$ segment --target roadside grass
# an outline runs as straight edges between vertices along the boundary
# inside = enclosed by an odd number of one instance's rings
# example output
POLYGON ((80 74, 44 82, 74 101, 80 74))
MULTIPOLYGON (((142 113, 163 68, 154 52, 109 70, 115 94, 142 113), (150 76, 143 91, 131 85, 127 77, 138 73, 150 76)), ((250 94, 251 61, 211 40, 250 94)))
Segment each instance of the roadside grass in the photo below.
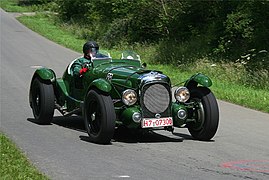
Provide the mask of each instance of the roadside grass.
POLYGON ((0 5, 1 8, 8 12, 28 12, 29 10, 29 8, 24 6, 19 6, 18 4, 18 0, 1 0, 0 5))
MULTIPOLYGON (((53 23, 51 15, 47 15, 40 13, 36 14, 38 15, 32 16, 22 16, 17 18, 19 21, 29 28, 36 32, 37 32, 42 35, 48 39, 57 43, 65 47, 69 48, 78 52, 82 52, 82 46, 85 42, 85 40, 79 38, 74 35, 73 30, 69 28, 65 25, 60 26, 59 24, 53 23)), ((119 56, 119 51, 114 50, 113 52, 110 52, 112 56, 119 56)))
MULTIPOLYGON (((179 83, 185 80, 195 73, 200 72, 204 74, 209 76, 212 80, 214 84, 210 88, 218 99, 233 103, 254 109, 269 113, 269 94, 268 90, 252 88, 247 86, 241 85, 232 81, 228 81, 226 77, 224 81, 222 76, 225 76, 225 74, 217 74, 214 76, 210 76, 209 70, 203 71, 193 71, 189 72, 183 71, 174 67, 166 65, 149 65, 148 67, 151 69, 157 69, 168 75, 171 79, 172 83, 175 84, 179 83)), ((208 67, 209 69, 213 67, 208 67)))
MULTIPOLYGON (((269 89, 260 89, 248 86, 243 84, 246 73, 243 68, 241 68, 240 64, 235 65, 235 64, 220 63, 216 64, 211 63, 207 58, 203 59, 198 63, 192 65, 177 67, 170 65, 152 64, 149 60, 156 50, 153 46, 144 46, 130 47, 137 51, 141 56, 143 61, 148 63, 148 69, 157 69, 164 72, 166 74, 171 78, 173 84, 177 84, 185 80, 195 73, 200 72, 209 76, 213 81, 213 85, 211 88, 217 98, 223 100, 251 108, 269 113, 269 89)), ((65 25, 61 26, 53 22, 51 15, 39 14, 35 16, 23 16, 18 18, 20 22, 21 22, 34 31, 35 31, 53 41, 73 50, 80 52, 83 44, 85 43, 85 39, 79 39, 72 31, 68 30, 65 25)), ((118 57, 119 51, 114 49, 110 50, 112 57, 118 57)), ((127 48, 129 46, 121 46, 127 48)), ((120 47, 116 48, 120 50, 120 47)))
POLYGON ((81 47, 79 45, 83 44, 85 41, 81 39, 77 39, 71 32, 67 32, 63 29, 58 27, 54 24, 52 23, 51 19, 44 15, 39 13, 35 16, 23 16, 18 18, 22 23, 34 31, 35 31, 49 39, 68 48, 72 49, 76 51, 81 51, 81 47))
POLYGON ((1 175, 0 179, 4 180, 17 179, 21 179, 26 180, 24 179, 32 180, 41 179, 43 180, 48 179, 46 176, 40 173, 36 169, 29 161, 25 156, 12 141, 7 138, 4 134, 0 132, 0 137, 1 149, 0 156, 1 160, 0 175, 1 175))

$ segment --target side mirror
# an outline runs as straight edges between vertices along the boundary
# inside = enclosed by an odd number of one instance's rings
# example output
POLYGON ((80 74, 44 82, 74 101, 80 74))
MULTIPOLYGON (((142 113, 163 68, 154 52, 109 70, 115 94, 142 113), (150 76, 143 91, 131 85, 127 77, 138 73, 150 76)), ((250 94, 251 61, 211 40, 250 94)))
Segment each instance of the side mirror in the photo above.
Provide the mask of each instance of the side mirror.
POLYGON ((142 66, 142 68, 146 68, 147 67, 147 63, 143 63, 142 66))

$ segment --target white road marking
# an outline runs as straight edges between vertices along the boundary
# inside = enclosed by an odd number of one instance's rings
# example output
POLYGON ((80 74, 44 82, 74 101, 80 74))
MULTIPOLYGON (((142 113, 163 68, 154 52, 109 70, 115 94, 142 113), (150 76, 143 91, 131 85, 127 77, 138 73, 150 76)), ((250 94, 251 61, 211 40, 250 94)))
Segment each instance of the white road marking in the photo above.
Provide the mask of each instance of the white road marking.
POLYGON ((121 176, 117 176, 115 177, 122 178, 130 178, 130 176, 128 175, 119 175, 121 176))
POLYGON ((32 65, 34 66, 30 66, 30 68, 36 69, 44 67, 40 65, 32 65))

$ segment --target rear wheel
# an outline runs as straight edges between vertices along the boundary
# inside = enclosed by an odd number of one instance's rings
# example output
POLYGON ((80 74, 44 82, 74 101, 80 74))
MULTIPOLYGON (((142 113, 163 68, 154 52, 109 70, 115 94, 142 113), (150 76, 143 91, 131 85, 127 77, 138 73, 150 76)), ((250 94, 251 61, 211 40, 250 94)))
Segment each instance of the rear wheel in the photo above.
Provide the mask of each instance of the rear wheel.
POLYGON ((85 127, 89 136, 90 140, 91 141, 96 143, 105 144, 109 144, 114 134, 115 126, 115 122, 116 116, 114 106, 112 100, 110 96, 103 93, 98 90, 90 90, 88 93, 84 102, 84 117, 85 127))
POLYGON ((207 88, 203 87, 198 87, 191 90, 191 96, 190 101, 195 103, 196 107, 193 113, 196 120, 196 122, 192 122, 188 124, 188 129, 191 134, 195 139, 207 141, 211 139, 216 133, 218 127, 219 119, 219 111, 217 102, 215 97, 211 91, 207 88))
POLYGON ((54 110, 54 103, 55 105, 54 98, 55 98, 54 95, 53 85, 51 84, 47 84, 40 81, 39 78, 34 78, 30 88, 30 106, 31 106, 36 122, 42 124, 50 124, 53 118, 54 110))

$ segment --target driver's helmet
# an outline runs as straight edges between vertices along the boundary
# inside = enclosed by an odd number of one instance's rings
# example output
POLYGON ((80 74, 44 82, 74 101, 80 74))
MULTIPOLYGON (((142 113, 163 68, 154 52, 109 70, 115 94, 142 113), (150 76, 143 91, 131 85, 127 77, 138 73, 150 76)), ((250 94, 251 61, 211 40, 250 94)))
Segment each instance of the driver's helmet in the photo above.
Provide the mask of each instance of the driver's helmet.
POLYGON ((99 45, 94 41, 89 41, 85 43, 83 47, 83 51, 84 55, 92 57, 95 57, 98 52, 99 48, 99 45))

